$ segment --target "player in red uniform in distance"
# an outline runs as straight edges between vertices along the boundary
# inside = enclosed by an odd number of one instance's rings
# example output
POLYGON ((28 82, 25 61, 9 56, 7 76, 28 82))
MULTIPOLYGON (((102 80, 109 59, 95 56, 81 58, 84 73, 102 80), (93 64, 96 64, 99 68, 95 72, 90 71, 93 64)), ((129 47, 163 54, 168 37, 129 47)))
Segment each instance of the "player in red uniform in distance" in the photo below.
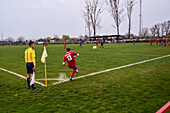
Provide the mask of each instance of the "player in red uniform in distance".
POLYGON ((163 37, 161 40, 161 45, 163 45, 163 37))
POLYGON ((156 41, 156 47, 158 44, 159 40, 157 38, 156 41))
POLYGON ((66 42, 64 42, 64 49, 66 49, 66 42))
POLYGON ((70 79, 72 82, 73 75, 76 73, 78 76, 77 63, 76 65, 75 57, 79 56, 79 54, 72 51, 71 50, 70 48, 67 48, 67 53, 64 55, 63 60, 63 66, 65 66, 65 61, 69 62, 68 63, 68 67, 73 69, 72 75, 71 75, 70 79))
POLYGON ((152 46, 152 39, 150 39, 150 46, 152 46))
POLYGON ((118 40, 120 46, 121 42, 119 39, 119 42, 118 40))
POLYGON ((167 37, 166 42, 166 44, 170 45, 169 43, 169 39, 167 37))
POLYGON ((96 46, 98 46, 98 41, 96 41, 96 46))

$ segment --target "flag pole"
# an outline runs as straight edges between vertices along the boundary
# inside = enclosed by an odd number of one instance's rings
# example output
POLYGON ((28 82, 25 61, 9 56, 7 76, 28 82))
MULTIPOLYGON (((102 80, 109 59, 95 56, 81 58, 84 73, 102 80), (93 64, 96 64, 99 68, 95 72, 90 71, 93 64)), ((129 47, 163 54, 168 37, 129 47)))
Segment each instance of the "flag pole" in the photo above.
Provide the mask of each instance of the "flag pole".
POLYGON ((45 68, 45 82, 47 88, 47 78, 46 65, 46 57, 45 59, 45 64, 44 62, 45 68))

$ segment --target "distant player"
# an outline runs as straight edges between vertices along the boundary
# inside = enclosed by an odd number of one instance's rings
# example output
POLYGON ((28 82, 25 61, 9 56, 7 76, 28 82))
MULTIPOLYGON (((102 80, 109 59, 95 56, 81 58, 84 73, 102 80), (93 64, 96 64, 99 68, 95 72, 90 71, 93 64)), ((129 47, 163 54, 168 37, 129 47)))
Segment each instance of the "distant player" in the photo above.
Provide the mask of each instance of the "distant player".
POLYGON ((150 39, 150 46, 152 46, 152 39, 150 39))
POLYGON ((98 46, 98 41, 96 41, 96 46, 98 46))
POLYGON ((30 79, 32 79, 33 73, 34 72, 36 67, 35 54, 35 50, 33 50, 34 46, 34 42, 29 42, 29 47, 25 52, 25 59, 27 71, 28 77, 27 75, 27 79, 28 89, 32 89, 32 91, 34 91, 38 89, 34 87, 34 85, 33 83, 31 87, 30 84, 30 79))
POLYGON ((156 47, 158 44, 159 40, 157 38, 156 41, 156 47))
POLYGON ((163 45, 163 37, 161 40, 161 45, 163 45))
POLYGON ((82 41, 80 41, 79 45, 80 43, 80 47, 82 47, 82 41))
POLYGON ((162 42, 161 38, 160 37, 159 42, 160 46, 162 42))
POLYGON ((167 39, 163 38, 163 43, 165 47, 166 45, 166 40, 167 39))
POLYGON ((64 49, 66 49, 66 42, 64 42, 64 49))
POLYGON ((104 48, 104 43, 102 39, 100 48, 104 48))
POLYGON ((120 46, 121 42, 119 39, 119 42, 118 40, 120 46))
POLYGON ((167 37, 166 42, 166 44, 170 45, 169 43, 169 39, 167 37))
POLYGON ((133 45, 135 45, 135 39, 133 39, 133 45))
POLYGON ((74 74, 76 73, 78 75, 77 65, 75 59, 75 57, 79 56, 79 54, 74 52, 72 52, 70 48, 67 48, 67 53, 64 55, 63 60, 63 66, 65 66, 65 62, 67 61, 68 63, 68 67, 73 69, 72 75, 71 75, 70 79, 72 82, 73 78, 72 80, 74 74))

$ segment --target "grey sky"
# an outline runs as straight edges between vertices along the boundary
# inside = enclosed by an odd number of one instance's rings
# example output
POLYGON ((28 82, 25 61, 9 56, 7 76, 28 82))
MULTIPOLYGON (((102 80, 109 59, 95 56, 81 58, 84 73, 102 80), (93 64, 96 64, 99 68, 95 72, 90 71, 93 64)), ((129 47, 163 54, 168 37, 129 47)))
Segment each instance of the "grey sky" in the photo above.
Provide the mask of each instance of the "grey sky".
MULTIPOLYGON (((77 37, 80 35, 84 35, 85 31, 85 23, 82 16, 82 10, 84 10, 84 0, 0 0, 0 34, 4 34, 4 39, 10 36, 16 39, 19 36, 23 35, 26 39, 30 39, 42 37, 52 36, 55 34, 60 36, 60 37, 64 34, 70 35, 72 37, 77 37)), ((170 20, 170 16, 169 14, 170 8, 168 5, 170 4, 170 0, 143 0, 143 27, 150 27, 156 23, 164 22, 165 21, 170 20)), ((101 16, 102 18, 102 29, 97 31, 97 34, 101 35, 106 34, 115 34, 116 30, 112 27, 113 21, 110 15, 107 10, 106 6, 104 4, 105 10, 101 16)), ((134 9, 132 20, 132 33, 136 34, 138 33, 139 9, 139 0, 137 0, 137 3, 134 9)), ((121 34, 125 34, 128 28, 127 19, 121 24, 121 34)), ((105 0, 102 0, 103 4, 105 0)))

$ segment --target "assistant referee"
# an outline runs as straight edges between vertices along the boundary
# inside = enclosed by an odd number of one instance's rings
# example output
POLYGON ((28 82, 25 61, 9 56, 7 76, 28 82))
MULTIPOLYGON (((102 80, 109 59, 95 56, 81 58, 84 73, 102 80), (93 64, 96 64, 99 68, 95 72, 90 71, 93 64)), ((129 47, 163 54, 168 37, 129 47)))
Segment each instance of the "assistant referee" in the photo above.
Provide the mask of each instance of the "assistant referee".
POLYGON ((31 87, 30 84, 30 79, 32 79, 33 73, 34 72, 36 67, 35 54, 35 50, 33 50, 34 46, 34 42, 30 41, 29 43, 29 47, 25 52, 25 58, 27 73, 28 74, 27 79, 28 89, 32 89, 32 91, 38 90, 38 88, 35 88, 33 83, 31 87))

